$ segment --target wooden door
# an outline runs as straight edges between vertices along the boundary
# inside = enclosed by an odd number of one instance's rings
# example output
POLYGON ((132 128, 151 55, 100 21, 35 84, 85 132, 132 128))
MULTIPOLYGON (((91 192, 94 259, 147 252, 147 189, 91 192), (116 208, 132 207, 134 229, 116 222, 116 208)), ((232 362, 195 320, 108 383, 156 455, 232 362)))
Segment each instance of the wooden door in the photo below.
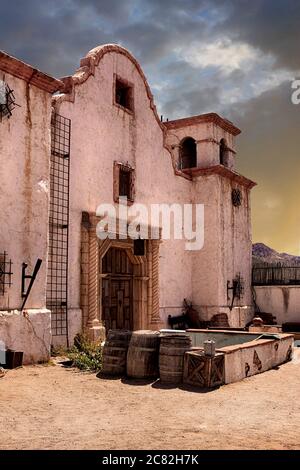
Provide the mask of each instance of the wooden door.
POLYGON ((133 304, 132 299, 132 279, 113 278, 103 279, 103 293, 102 297, 103 301, 103 316, 106 330, 113 329, 124 329, 133 330, 133 321, 132 308, 133 304))
POLYGON ((133 289, 132 266, 127 256, 126 251, 118 249, 111 248, 104 258, 102 264, 103 271, 108 276, 102 280, 102 313, 106 331, 110 329, 124 329, 133 330, 133 289))

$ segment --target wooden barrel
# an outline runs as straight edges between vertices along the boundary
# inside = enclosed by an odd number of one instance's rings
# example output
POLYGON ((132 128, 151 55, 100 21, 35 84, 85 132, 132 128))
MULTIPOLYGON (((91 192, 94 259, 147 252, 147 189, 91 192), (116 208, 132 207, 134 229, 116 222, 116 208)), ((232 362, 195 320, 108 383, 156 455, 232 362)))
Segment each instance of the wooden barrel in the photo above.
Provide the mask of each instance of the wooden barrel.
POLYGON ((191 349, 191 339, 189 335, 180 336, 176 335, 166 335, 161 338, 161 341, 159 357, 159 367, 160 379, 162 383, 181 383, 183 379, 184 356, 185 352, 191 349))
POLYGON ((127 376, 134 378, 153 378, 158 377, 158 363, 160 339, 160 335, 158 331, 144 330, 133 332, 133 333, 131 338, 127 355, 127 376))
POLYGON ((107 375, 118 376, 125 375, 126 371, 126 365, 127 353, 130 340, 132 332, 127 330, 109 330, 103 349, 102 358, 102 373, 107 375))

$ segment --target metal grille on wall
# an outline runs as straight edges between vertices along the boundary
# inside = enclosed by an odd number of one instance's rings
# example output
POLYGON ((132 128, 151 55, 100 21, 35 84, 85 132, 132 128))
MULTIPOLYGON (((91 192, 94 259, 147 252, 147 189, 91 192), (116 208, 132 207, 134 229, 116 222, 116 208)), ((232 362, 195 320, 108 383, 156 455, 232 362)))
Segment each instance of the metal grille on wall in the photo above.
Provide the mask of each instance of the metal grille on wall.
POLYGON ((271 265, 267 266, 254 266, 252 270, 252 286, 267 285, 300 285, 300 266, 271 265))
POLYGON ((69 216, 69 187, 70 141, 71 121, 55 113, 53 113, 51 123, 51 149, 50 172, 50 202, 49 225, 49 246, 48 269, 47 294, 47 307, 52 313, 52 336, 65 336, 67 346, 68 344, 68 238, 69 216))

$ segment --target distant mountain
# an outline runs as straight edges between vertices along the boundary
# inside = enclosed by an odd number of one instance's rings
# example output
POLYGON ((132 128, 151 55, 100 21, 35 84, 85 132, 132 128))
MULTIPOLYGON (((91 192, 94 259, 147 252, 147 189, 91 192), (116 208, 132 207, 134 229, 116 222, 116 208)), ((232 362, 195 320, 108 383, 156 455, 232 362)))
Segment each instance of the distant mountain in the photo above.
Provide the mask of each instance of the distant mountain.
POLYGON ((279 253, 275 250, 262 243, 256 243, 252 245, 253 265, 271 264, 273 265, 280 264, 293 266, 300 265, 300 256, 296 256, 285 253, 279 253))

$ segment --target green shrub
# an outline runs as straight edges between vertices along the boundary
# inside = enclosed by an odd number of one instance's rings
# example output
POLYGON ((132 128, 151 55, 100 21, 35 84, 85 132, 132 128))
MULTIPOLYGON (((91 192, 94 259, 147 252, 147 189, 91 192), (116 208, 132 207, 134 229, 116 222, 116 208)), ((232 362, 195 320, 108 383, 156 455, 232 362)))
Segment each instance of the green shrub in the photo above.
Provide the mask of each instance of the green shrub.
POLYGON ((90 341, 87 337, 81 334, 77 334, 74 339, 74 346, 68 351, 67 355, 69 359, 73 361, 73 366, 81 370, 92 371, 100 371, 102 367, 102 350, 101 345, 90 341))

